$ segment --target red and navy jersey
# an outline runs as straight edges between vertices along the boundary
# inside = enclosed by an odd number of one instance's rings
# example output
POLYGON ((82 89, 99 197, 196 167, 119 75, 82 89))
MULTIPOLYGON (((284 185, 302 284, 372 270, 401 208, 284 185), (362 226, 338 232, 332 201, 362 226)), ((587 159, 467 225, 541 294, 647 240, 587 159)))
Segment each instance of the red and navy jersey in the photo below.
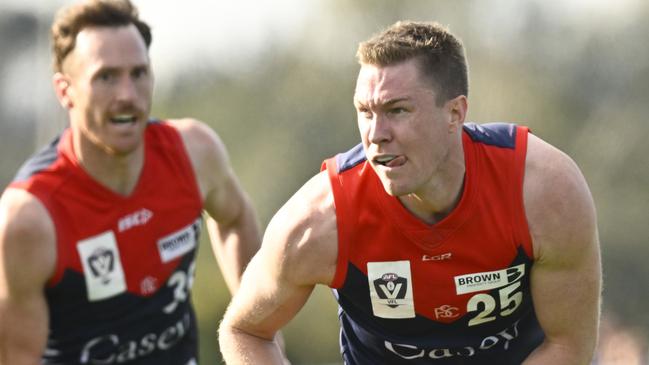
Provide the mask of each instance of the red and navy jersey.
POLYGON ((341 352, 346 365, 387 364, 519 364, 542 342, 544 335, 536 319, 530 292, 530 270, 533 260, 532 244, 523 207, 523 183, 528 129, 510 124, 478 124, 466 123, 462 135, 466 167, 463 193, 457 207, 444 219, 430 226, 412 215, 396 198, 387 194, 367 161, 361 145, 326 161, 323 165, 328 171, 334 196, 338 233, 338 257, 336 273, 331 286, 338 301, 341 326, 341 352))
POLYGON ((42 364, 195 364, 197 355, 197 336, 195 318, 190 299, 195 266, 195 255, 201 223, 202 201, 192 166, 179 133, 165 122, 149 122, 144 134, 145 161, 137 186, 129 196, 123 196, 115 193, 93 179, 79 164, 73 152, 71 131, 67 129, 52 143, 27 161, 9 187, 27 190, 42 202, 54 222, 56 233, 56 268, 45 289, 49 315, 49 336, 42 364))

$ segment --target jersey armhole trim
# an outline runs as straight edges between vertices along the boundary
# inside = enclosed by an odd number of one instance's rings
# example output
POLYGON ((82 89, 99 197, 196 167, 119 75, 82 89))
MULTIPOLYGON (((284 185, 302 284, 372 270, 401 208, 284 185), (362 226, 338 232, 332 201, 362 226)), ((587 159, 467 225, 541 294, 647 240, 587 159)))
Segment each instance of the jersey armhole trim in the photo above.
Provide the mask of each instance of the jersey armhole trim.
POLYGON ((533 260, 534 256, 533 244, 529 230, 529 226, 527 220, 524 202, 524 186, 526 159, 528 144, 528 138, 529 128, 522 126, 517 126, 516 135, 516 145, 514 157, 514 174, 515 182, 514 180, 513 199, 514 205, 513 209, 514 219, 514 227, 516 239, 521 245, 529 257, 533 260))
POLYGON ((329 286, 334 289, 339 289, 344 283, 347 273, 348 251, 348 241, 350 236, 345 223, 348 221, 346 216, 348 212, 347 202, 344 190, 342 186, 341 176, 337 173, 336 158, 329 158, 325 163, 334 199, 334 207, 336 214, 337 240, 337 257, 335 274, 333 279, 329 286))
POLYGON ((202 212, 204 204, 204 200, 202 196, 197 172, 195 169, 185 141, 180 131, 174 126, 169 123, 165 120, 160 120, 153 122, 162 125, 170 130, 169 137, 178 148, 180 162, 184 165, 184 169, 191 175, 186 178, 191 179, 197 201, 200 202, 202 212))

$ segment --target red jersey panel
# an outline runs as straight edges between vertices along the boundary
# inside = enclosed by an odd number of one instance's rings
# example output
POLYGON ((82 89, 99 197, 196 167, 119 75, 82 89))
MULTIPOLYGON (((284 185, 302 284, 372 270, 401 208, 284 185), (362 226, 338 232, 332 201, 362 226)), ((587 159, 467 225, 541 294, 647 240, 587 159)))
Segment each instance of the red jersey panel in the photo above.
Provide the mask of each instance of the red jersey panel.
POLYGON ((336 205, 339 253, 336 274, 332 286, 340 306, 342 352, 346 364, 519 364, 544 338, 535 316, 529 289, 529 277, 533 253, 524 211, 522 189, 528 129, 508 124, 479 125, 466 123, 463 135, 466 169, 463 194, 457 207, 444 219, 433 225, 428 225, 408 212, 396 197, 388 196, 366 159, 361 145, 326 161, 336 205))
POLYGON ((196 334, 194 314, 190 302, 190 292, 195 267, 194 260, 201 223, 202 202, 193 169, 180 136, 174 128, 163 122, 149 122, 144 134, 145 162, 135 190, 128 196, 119 195, 108 189, 89 176, 79 164, 73 152, 71 131, 67 130, 56 140, 26 163, 10 187, 25 189, 38 198, 47 209, 55 224, 57 247, 57 261, 55 273, 48 283, 46 294, 50 317, 50 335, 43 363, 113 364, 118 363, 159 364, 163 363, 188 364, 196 359, 196 334))

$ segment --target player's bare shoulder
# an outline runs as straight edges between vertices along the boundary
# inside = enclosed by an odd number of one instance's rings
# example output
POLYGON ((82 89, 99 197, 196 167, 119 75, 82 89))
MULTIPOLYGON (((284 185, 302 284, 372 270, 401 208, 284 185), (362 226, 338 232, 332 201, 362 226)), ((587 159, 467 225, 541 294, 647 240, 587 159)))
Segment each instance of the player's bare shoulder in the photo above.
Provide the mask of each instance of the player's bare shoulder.
POLYGON ((180 134, 191 157, 199 159, 220 158, 225 158, 226 151, 222 141, 215 131, 203 122, 192 118, 185 118, 181 119, 171 119, 166 122, 177 129, 180 134))
POLYGON ((562 251, 567 254, 570 249, 578 250, 584 248, 579 246, 596 240, 596 214, 593 200, 590 191, 580 170, 574 161, 567 155, 534 135, 530 134, 529 139, 524 184, 524 195, 525 209, 531 234, 534 242, 535 257, 539 258, 551 251, 555 252, 562 251))
POLYGON ((274 216, 267 229, 264 239, 264 245, 279 245, 279 247, 261 247, 265 249, 277 250, 284 253, 285 266, 289 268, 289 274, 300 284, 308 285, 315 284, 329 285, 333 279, 335 273, 337 257, 337 239, 336 216, 332 191, 326 172, 320 172, 303 185, 274 216))
POLYGON ((31 194, 21 189, 8 188, 2 195, 0 199, 0 264, 7 275, 18 274, 24 277, 20 281, 44 284, 54 272, 56 259, 56 233, 54 224, 43 204, 31 194), (25 270, 26 266, 30 270, 25 270))
POLYGON ((187 118, 181 119, 172 119, 167 121, 167 123, 177 129, 184 143, 186 149, 191 161, 203 193, 220 184, 220 180, 228 176, 232 173, 229 163, 229 159, 225 146, 216 132, 203 122, 195 119, 187 118))

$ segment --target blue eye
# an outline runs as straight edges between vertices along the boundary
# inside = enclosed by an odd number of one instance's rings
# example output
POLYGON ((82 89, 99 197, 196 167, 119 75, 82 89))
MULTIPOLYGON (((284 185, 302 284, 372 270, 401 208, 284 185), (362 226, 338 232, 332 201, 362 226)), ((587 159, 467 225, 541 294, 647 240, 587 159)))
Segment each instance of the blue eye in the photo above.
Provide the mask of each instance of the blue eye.
POLYGON ((113 77, 112 73, 108 72, 103 72, 98 75, 98 79, 99 79, 103 81, 111 81, 113 77))
POLYGON ((146 69, 144 68, 137 68, 132 72, 132 76, 137 79, 138 79, 144 76, 148 73, 146 69))

